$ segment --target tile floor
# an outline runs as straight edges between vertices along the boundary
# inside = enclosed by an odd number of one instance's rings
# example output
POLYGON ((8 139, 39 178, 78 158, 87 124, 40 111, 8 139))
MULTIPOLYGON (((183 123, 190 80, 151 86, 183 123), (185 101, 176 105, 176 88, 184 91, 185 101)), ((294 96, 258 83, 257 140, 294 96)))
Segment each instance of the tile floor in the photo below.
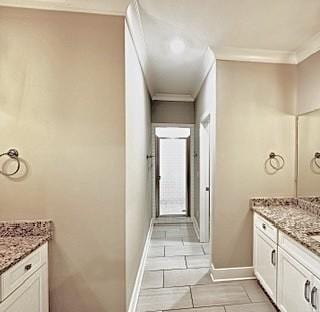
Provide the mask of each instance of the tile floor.
POLYGON ((255 280, 242 281, 236 282, 213 283, 210 275, 209 266, 208 244, 203 244, 199 243, 191 223, 178 223, 174 224, 157 222, 154 226, 151 242, 147 260, 136 312, 211 312, 275 312, 276 310, 255 280))

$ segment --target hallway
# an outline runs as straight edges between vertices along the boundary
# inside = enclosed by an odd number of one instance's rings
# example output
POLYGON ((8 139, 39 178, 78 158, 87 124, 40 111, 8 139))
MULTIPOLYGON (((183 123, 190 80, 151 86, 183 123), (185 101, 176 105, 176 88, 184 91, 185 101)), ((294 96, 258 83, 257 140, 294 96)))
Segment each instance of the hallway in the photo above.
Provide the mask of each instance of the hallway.
POLYGON ((252 280, 235 282, 213 283, 210 276, 209 259, 209 251, 208 244, 199 243, 195 232, 191 223, 180 223, 155 223, 153 229, 152 236, 137 308, 137 312, 161 311, 182 312, 275 312, 275 309, 256 281, 252 280))

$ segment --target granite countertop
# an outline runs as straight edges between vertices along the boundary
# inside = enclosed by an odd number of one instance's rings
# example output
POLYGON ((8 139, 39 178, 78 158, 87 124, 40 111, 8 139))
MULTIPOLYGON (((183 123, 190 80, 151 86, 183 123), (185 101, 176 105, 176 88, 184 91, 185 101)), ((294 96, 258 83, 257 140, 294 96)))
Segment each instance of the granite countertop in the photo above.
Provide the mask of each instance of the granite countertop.
POLYGON ((320 234, 320 216, 305 209, 300 208, 298 205, 271 205, 269 206, 253 206, 252 209, 271 223, 277 228, 289 236, 302 245, 315 254, 320 257, 320 243, 310 237, 312 235, 320 234))
POLYGON ((0 274, 4 273, 8 269, 23 259, 39 247, 51 239, 53 234, 53 225, 51 221, 45 220, 47 221, 30 221, 0 222, 0 274))

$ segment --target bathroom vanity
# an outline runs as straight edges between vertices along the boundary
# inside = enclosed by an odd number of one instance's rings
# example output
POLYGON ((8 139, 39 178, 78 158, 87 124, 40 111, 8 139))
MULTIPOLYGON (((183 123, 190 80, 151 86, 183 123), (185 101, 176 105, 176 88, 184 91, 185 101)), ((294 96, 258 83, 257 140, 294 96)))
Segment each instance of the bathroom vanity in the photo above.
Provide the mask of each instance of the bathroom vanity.
POLYGON ((50 221, 28 222, 0 222, 0 312, 49 312, 48 289, 48 242, 52 236, 52 224, 50 221))
POLYGON ((298 199, 292 199, 292 203, 288 204, 281 203, 275 204, 270 203, 265 205, 259 206, 253 203, 254 217, 254 256, 253 258, 255 275, 267 293, 280 310, 284 312, 316 312, 320 311, 320 242, 317 236, 320 232, 320 212, 314 204, 298 199))

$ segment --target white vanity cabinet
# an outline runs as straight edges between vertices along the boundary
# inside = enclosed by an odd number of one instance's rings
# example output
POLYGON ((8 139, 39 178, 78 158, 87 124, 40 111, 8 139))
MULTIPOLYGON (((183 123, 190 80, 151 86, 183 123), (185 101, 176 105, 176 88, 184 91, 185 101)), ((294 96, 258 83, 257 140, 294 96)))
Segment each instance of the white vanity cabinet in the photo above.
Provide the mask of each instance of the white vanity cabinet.
POLYGON ((280 311, 287 312, 296 312, 305 311, 320 312, 320 259, 314 254, 286 235, 281 232, 279 234, 279 248, 278 289, 278 303, 280 311))
POLYGON ((312 311, 311 300, 311 292, 313 276, 309 271, 292 257, 280 248, 279 247, 278 260, 278 296, 277 303, 280 310, 284 312, 307 312, 312 311))
POLYGON ((320 312, 320 258, 309 250, 282 232, 277 230, 272 224, 260 216, 256 214, 254 216, 254 253, 253 258, 255 275, 265 290, 276 304, 281 312, 320 312))
POLYGON ((26 257, 0 276, 0 296, 1 300, 0 307, 0 312, 49 312, 48 301, 48 266, 47 243, 42 246, 26 257))
POLYGON ((266 291, 275 303, 276 302, 277 286, 277 233, 275 228, 268 222, 257 215, 255 215, 254 225, 254 271, 257 278, 266 291))

